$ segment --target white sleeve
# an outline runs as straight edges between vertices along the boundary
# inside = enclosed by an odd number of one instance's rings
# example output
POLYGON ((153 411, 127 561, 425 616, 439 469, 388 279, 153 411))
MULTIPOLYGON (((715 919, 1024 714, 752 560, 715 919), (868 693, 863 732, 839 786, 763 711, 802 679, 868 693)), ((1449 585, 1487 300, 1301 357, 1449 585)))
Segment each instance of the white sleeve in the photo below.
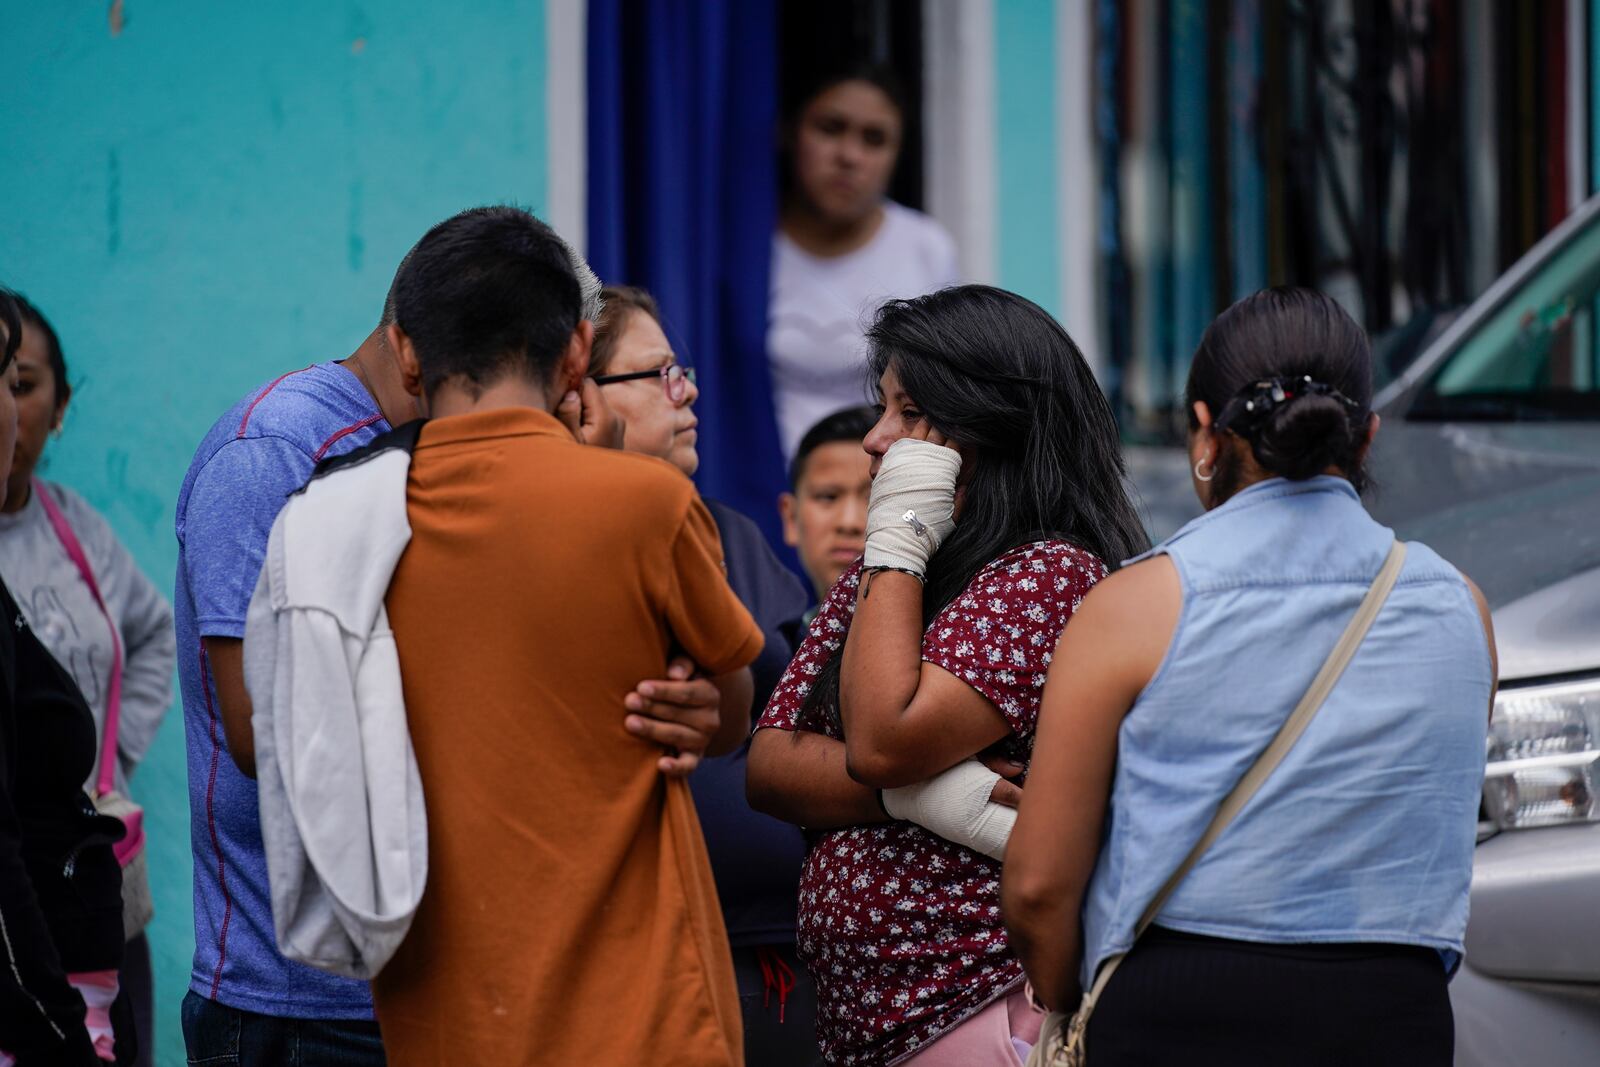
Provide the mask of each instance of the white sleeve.
POLYGON ((994 785, 1002 777, 975 760, 967 760, 923 783, 883 790, 883 804, 891 816, 916 823, 946 839, 1001 861, 1016 818, 1015 810, 989 800, 994 785))

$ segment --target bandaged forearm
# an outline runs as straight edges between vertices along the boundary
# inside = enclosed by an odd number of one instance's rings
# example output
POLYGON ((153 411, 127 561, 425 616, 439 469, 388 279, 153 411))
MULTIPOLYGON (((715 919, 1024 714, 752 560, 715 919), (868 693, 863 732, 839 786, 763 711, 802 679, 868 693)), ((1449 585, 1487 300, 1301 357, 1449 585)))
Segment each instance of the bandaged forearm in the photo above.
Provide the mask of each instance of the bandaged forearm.
POLYGON ((955 486, 961 467, 961 455, 950 448, 907 437, 894 443, 886 453, 873 482, 869 504, 864 566, 903 569, 920 576, 925 575, 929 559, 954 527, 955 486))
POLYGON ((1017 815, 1015 810, 990 800, 994 785, 1002 777, 975 760, 968 760, 924 782, 882 791, 884 807, 892 817, 915 823, 946 839, 998 860, 1002 858, 1017 815))

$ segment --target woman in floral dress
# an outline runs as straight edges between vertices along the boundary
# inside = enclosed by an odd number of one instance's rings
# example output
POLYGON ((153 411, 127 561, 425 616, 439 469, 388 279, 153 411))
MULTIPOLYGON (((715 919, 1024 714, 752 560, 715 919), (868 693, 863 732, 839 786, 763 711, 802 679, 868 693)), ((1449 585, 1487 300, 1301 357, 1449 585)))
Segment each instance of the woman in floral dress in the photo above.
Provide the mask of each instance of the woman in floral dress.
POLYGON ((874 478, 866 554, 833 587, 760 721, 749 755, 748 784, 752 805, 807 828, 812 840, 799 891, 799 951, 817 982, 819 1041, 830 1065, 1019 1064, 1040 1023, 1022 993, 1022 969, 1008 948, 999 908, 1000 864, 946 825, 956 807, 982 823, 984 803, 1010 787, 975 757, 1017 779, 1025 774, 1042 687, 1056 640, 1084 593, 1119 561, 1144 549, 1146 537, 1123 488, 1123 469, 1112 412, 1075 344, 1049 315, 1022 297, 985 286, 964 286, 885 306, 869 333, 870 369, 881 395, 882 417, 866 441, 874 478), (965 782, 963 804, 934 804, 936 819, 904 799, 926 780, 965 782))

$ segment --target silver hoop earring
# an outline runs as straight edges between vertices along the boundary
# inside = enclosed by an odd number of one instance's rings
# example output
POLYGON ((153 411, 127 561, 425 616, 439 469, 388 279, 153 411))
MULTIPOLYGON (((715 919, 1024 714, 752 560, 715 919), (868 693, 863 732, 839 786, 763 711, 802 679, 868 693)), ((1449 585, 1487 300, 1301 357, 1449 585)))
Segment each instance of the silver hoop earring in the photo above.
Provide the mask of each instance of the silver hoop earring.
POLYGON ((1201 473, 1201 467, 1210 457, 1205 457, 1195 463, 1193 470, 1194 475, 1196 479, 1202 482, 1208 482, 1212 481, 1215 475, 1215 468, 1213 467, 1210 473, 1201 473))

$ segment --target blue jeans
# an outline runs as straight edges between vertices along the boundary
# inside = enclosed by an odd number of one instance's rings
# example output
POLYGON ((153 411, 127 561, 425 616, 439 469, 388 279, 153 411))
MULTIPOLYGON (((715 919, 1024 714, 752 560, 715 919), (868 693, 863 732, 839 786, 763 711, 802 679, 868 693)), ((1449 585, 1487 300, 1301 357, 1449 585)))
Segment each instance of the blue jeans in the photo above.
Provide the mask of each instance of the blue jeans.
POLYGON ((190 990, 182 1003, 182 1025, 189 1064, 198 1067, 384 1067, 386 1060, 378 1025, 375 1021, 298 1019, 268 1016, 237 1009, 209 1000, 190 990))

